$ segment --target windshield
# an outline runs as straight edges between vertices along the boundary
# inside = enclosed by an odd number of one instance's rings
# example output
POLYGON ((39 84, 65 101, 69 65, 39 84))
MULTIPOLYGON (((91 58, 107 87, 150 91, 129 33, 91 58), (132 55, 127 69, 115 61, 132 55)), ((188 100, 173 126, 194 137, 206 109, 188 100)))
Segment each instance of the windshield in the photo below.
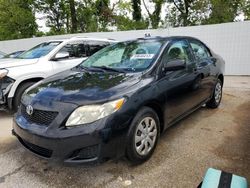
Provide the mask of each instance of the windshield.
POLYGON ((50 52, 57 46, 61 43, 60 41, 56 41, 54 42, 48 42, 40 44, 29 50, 25 52, 18 56, 18 58, 25 59, 32 59, 39 58, 46 55, 50 52))
POLYGON ((99 51, 90 57, 81 64, 81 68, 92 68, 90 67, 99 68, 110 68, 123 71, 134 72, 142 71, 147 69, 152 63, 154 59, 158 54, 163 43, 162 41, 142 40, 144 41, 123 42, 115 44, 116 45, 109 46, 99 51))

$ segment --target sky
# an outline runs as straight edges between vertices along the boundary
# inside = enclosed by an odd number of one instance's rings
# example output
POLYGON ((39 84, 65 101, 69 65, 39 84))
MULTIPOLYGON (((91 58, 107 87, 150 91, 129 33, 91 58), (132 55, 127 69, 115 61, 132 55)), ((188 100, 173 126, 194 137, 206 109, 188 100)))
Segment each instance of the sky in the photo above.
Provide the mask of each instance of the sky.
POLYGON ((44 32, 49 32, 50 28, 46 26, 46 15, 45 15, 41 13, 36 13, 35 15, 36 19, 36 22, 38 26, 38 30, 44 32))

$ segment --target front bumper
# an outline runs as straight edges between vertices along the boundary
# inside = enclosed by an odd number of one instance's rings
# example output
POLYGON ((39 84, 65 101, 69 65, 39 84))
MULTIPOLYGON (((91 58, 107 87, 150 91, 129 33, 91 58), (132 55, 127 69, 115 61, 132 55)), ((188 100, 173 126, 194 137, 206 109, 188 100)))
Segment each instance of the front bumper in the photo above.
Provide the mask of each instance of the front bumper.
POLYGON ((8 97, 7 97, 10 91, 12 86, 15 81, 15 80, 12 79, 8 77, 4 77, 4 78, 0 80, 0 106, 2 106, 6 107, 11 105, 10 102, 11 104, 12 100, 9 100, 8 97))
POLYGON ((58 133, 51 136, 47 136, 35 134, 33 131, 26 129, 19 125, 18 125, 17 121, 14 121, 12 133, 16 136, 22 145, 30 151, 40 157, 48 159, 54 162, 75 164, 73 163, 92 164, 100 163, 112 158, 118 158, 124 154, 125 146, 124 139, 125 133, 113 135, 111 128, 103 128, 99 130, 93 130, 92 132, 79 134, 79 132, 86 132, 77 130, 76 136, 72 136, 72 131, 68 136, 64 133, 62 138, 58 133))

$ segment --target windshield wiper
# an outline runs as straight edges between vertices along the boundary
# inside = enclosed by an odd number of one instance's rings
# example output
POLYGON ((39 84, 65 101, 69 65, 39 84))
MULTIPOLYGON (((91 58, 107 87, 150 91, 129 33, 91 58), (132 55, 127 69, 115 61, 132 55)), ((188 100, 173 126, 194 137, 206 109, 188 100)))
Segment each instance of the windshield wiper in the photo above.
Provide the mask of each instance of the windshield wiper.
POLYGON ((105 66, 92 66, 89 68, 95 68, 104 70, 108 71, 119 72, 120 73, 124 73, 125 71, 118 69, 113 68, 105 66))
POLYGON ((99 71, 103 72, 104 72, 104 71, 98 68, 93 68, 95 67, 91 68, 93 67, 87 67, 79 65, 80 66, 76 66, 75 68, 82 71, 89 72, 101 72, 99 71))
POLYGON ((82 66, 79 65, 71 69, 82 70, 88 72, 90 70, 86 67, 82 66))

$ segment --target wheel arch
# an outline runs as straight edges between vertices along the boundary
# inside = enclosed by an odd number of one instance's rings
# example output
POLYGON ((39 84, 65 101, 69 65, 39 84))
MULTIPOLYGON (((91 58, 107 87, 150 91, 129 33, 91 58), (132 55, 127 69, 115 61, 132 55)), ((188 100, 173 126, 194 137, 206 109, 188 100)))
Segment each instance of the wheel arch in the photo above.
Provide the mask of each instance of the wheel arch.
POLYGON ((150 101, 146 103, 143 105, 146 107, 152 108, 157 114, 160 122, 160 133, 162 133, 164 129, 164 115, 163 110, 159 102, 155 101, 150 101))
POLYGON ((222 83, 222 87, 224 84, 224 78, 223 74, 219 74, 218 77, 218 78, 222 83))
POLYGON ((18 82, 16 81, 11 88, 11 89, 8 95, 8 105, 9 109, 12 109, 13 105, 13 99, 15 96, 16 92, 21 85, 28 82, 37 82, 45 78, 43 77, 40 76, 36 77, 24 79, 23 80, 18 82))

